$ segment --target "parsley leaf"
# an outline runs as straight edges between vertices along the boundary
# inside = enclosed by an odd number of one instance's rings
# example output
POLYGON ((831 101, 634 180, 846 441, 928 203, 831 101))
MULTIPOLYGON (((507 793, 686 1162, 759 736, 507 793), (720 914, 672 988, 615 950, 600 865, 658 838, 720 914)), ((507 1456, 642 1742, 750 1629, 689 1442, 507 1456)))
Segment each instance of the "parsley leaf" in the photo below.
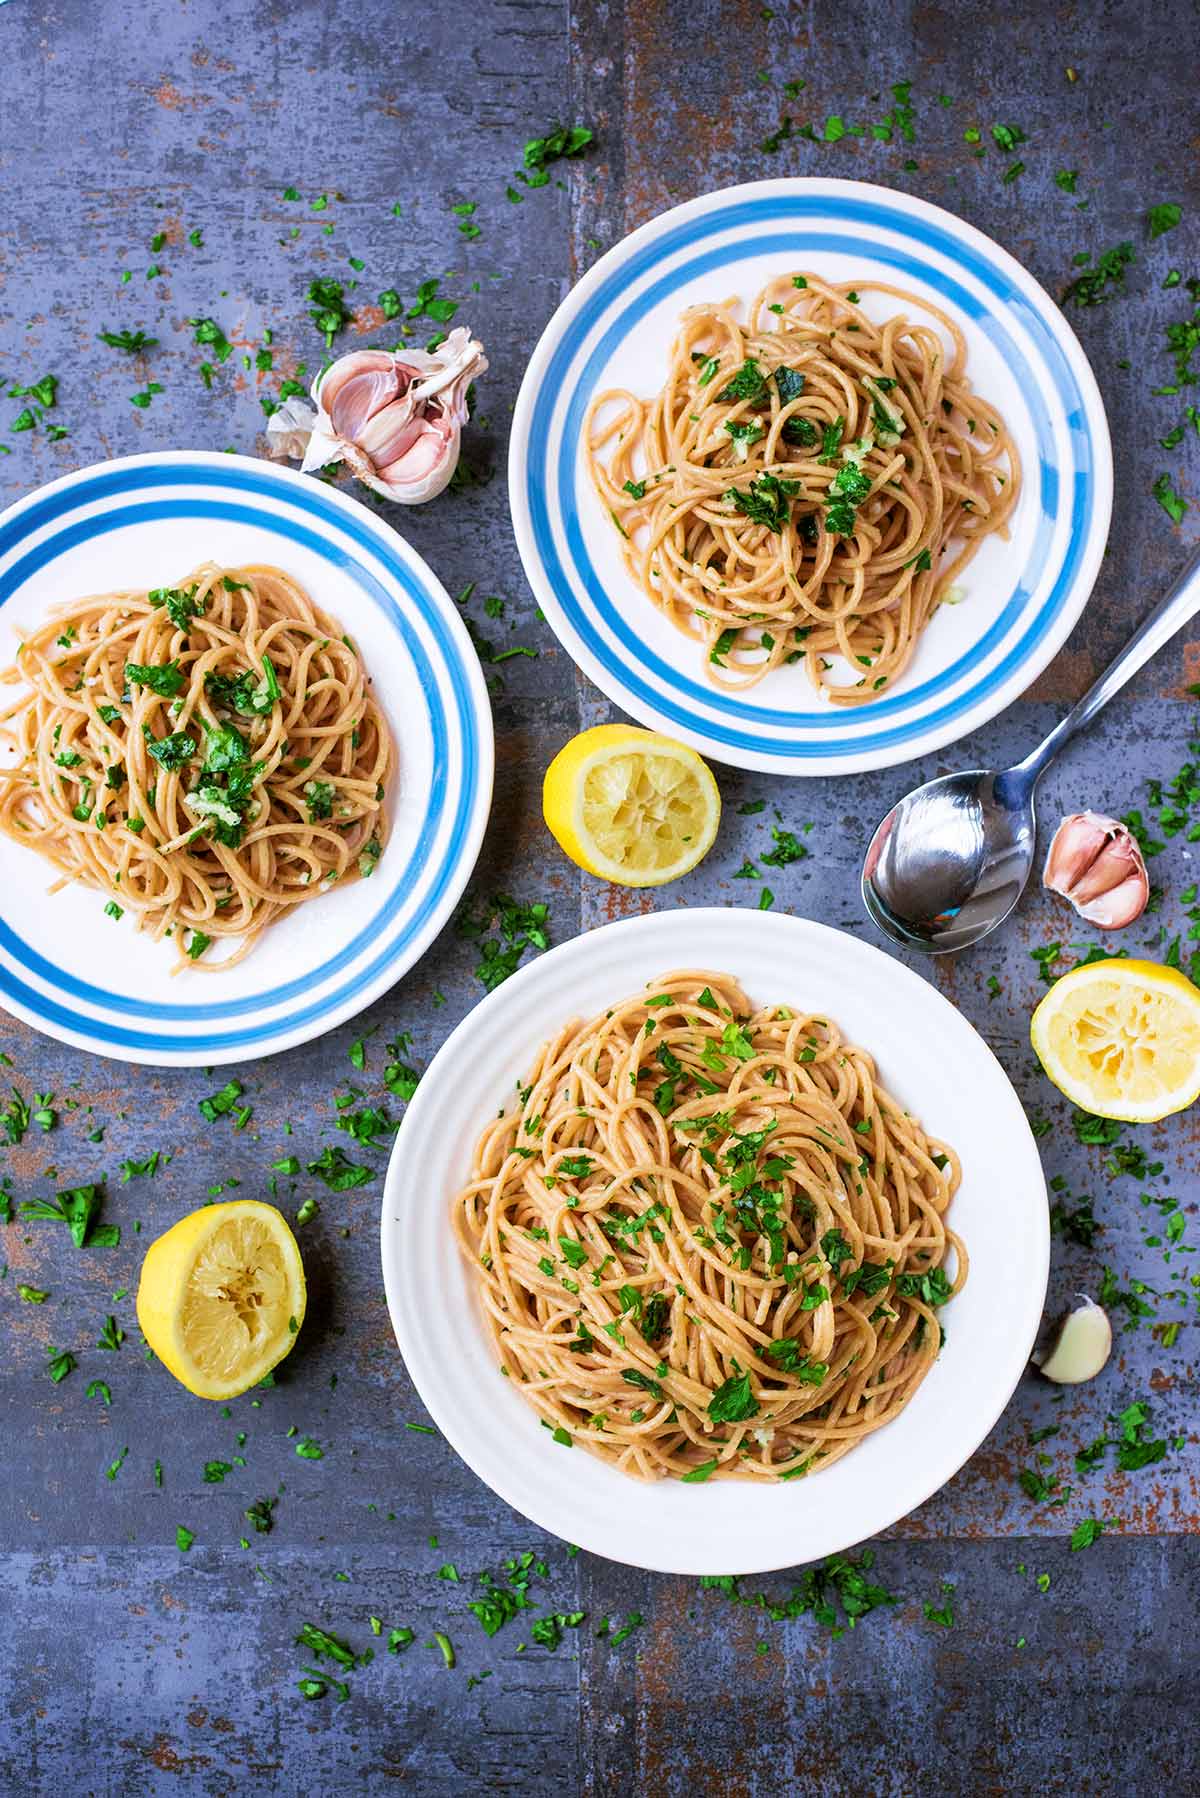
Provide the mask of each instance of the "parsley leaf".
POLYGON ((753 1393, 749 1373, 736 1372, 724 1381, 710 1399, 707 1409, 710 1420, 715 1423, 745 1421, 759 1412, 760 1406, 753 1393))
POLYGON ((363 1186, 375 1178, 375 1171, 367 1166, 350 1162, 340 1147, 326 1145, 317 1159, 306 1164, 308 1172, 319 1177, 331 1191, 342 1192, 363 1186))
POLYGON ((753 523, 764 526, 776 534, 781 534, 790 514, 790 499, 800 491, 800 481, 789 480, 770 474, 764 474, 751 481, 748 489, 744 491, 731 487, 725 491, 724 498, 753 523))
POLYGON ((1168 202, 1151 206, 1147 213, 1147 221, 1151 241, 1155 240, 1178 225, 1182 216, 1181 207, 1176 203, 1168 202))
POLYGON ((1078 306, 1092 306, 1110 298, 1113 291, 1123 291, 1126 268, 1135 260, 1134 246, 1129 242, 1122 242, 1102 253, 1093 266, 1087 268, 1068 285, 1063 294, 1063 303, 1073 300, 1078 306))

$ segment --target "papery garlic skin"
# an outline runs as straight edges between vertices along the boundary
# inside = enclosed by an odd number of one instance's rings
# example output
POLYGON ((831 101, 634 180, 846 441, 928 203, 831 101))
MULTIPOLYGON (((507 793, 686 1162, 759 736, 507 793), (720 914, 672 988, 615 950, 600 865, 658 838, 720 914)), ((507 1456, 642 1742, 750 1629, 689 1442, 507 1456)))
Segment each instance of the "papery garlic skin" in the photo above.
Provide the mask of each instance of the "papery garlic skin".
POLYGON ((1113 930, 1131 924, 1144 910, 1149 898, 1149 881, 1141 849, 1125 824, 1113 818, 1089 811, 1066 816, 1060 823, 1050 846, 1043 874, 1043 885, 1068 899, 1080 916, 1103 930, 1113 930))
POLYGON ((462 425, 467 421, 467 388, 489 366, 481 345, 464 327, 457 327, 434 352, 405 347, 394 352, 375 350, 354 352, 339 358, 318 376, 311 387, 315 410, 292 398, 268 421, 268 434, 278 439, 285 455, 303 455, 302 472, 310 472, 334 461, 346 462, 358 478, 383 497, 401 504, 418 504, 437 496, 451 480, 459 460, 462 425))
POLYGON ((292 395, 278 406, 267 422, 267 432, 272 441, 272 451, 282 458, 300 459, 304 457, 317 420, 317 410, 306 400, 298 395, 292 395))

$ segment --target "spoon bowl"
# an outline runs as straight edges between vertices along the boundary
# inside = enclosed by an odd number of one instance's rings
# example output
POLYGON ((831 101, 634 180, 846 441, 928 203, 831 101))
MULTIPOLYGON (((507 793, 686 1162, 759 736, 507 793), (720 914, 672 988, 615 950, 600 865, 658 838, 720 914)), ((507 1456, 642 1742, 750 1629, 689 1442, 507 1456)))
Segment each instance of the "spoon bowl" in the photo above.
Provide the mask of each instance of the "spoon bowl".
POLYGON ((1017 905, 1033 865, 1036 835, 1032 782, 1015 770, 998 773, 976 770, 940 777, 909 793, 880 822, 868 848, 861 879, 864 904, 873 921, 899 945, 933 954, 966 949, 997 927, 1017 905))

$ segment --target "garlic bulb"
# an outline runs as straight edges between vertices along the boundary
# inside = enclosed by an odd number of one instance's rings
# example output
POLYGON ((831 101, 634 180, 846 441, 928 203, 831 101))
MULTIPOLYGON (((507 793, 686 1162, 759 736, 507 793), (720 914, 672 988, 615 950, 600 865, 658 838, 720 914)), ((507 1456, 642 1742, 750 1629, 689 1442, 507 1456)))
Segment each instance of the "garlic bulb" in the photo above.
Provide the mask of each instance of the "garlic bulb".
POLYGON ((353 352, 337 359, 314 380, 311 392, 316 410, 293 396, 272 415, 267 428, 283 456, 303 456, 302 471, 309 472, 334 461, 344 461, 360 479, 382 497, 404 504, 417 504, 438 495, 450 481, 459 460, 461 429, 467 418, 467 389, 488 367, 482 345, 459 326, 433 351, 404 347, 394 352, 374 350, 353 352))
POLYGON ((1063 1319, 1049 1351, 1039 1363, 1042 1375, 1055 1383, 1070 1384, 1084 1383, 1097 1375, 1107 1363, 1112 1350, 1112 1331, 1106 1312, 1085 1295, 1080 1295, 1080 1305, 1063 1319))
POLYGON ((1149 881, 1141 850, 1128 828, 1116 819, 1088 811, 1063 818, 1049 849, 1043 876, 1044 885, 1068 899, 1080 916, 1104 930, 1118 929, 1132 923, 1143 911, 1149 899, 1149 881))

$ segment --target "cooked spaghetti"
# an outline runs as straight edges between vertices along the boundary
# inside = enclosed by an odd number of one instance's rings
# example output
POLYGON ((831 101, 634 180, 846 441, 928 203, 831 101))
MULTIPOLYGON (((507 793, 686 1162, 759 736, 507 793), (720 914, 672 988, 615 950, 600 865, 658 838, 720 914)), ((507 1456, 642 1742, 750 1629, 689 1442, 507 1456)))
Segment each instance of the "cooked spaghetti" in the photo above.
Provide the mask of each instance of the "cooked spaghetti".
POLYGON ((38 852, 61 872, 51 892, 74 880, 105 893, 111 917, 130 909, 153 939, 171 937, 180 967, 227 968, 243 957, 270 923, 339 882, 372 874, 385 842, 384 786, 393 762, 392 743, 360 658, 338 624, 280 569, 259 565, 227 571, 209 562, 172 588, 101 594, 64 605, 24 641, 1 681, 24 689, 0 714, 0 748, 10 752, 0 771, 0 830, 38 852))
POLYGON ((843 1041, 833 1021, 778 1004, 755 1010, 731 977, 688 969, 668 974, 584 1024, 572 1023, 543 1048, 515 1107, 490 1123, 477 1143, 471 1179, 453 1202, 455 1232, 474 1272, 502 1371, 560 1441, 580 1444, 635 1477, 787 1479, 826 1467, 903 1410, 934 1362, 942 1339, 936 1311, 965 1283, 968 1257, 945 1218, 959 1179, 959 1161, 878 1085, 870 1055, 843 1041))
POLYGON ((714 684, 740 690, 801 657, 815 686, 838 705, 862 705, 886 694, 906 667, 922 631, 986 536, 1005 531, 1020 489, 1019 455, 1001 417, 968 383, 966 342, 954 321, 922 299, 877 282, 831 285, 813 274, 786 273, 767 283, 742 324, 737 299, 687 309, 673 346, 665 384, 651 401, 623 389, 603 392, 590 407, 586 428, 593 482, 622 537, 626 566, 643 591, 680 629, 704 646, 705 668, 714 684), (897 313, 879 323, 863 306, 873 292, 919 309, 926 322, 897 313), (952 347, 948 363, 943 339, 929 318, 940 323, 952 347))

